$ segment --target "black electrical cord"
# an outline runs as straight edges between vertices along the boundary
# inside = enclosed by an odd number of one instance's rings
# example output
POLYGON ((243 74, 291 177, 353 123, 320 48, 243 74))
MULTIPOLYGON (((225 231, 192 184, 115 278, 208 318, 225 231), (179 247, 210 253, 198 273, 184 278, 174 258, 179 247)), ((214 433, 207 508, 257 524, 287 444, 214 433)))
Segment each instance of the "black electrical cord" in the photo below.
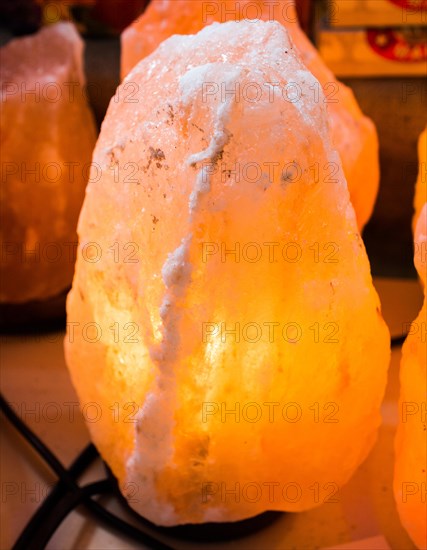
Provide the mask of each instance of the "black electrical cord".
POLYGON ((74 480, 72 477, 57 458, 50 450, 20 418, 16 414, 1 394, 0 395, 0 408, 8 419, 32 446, 43 458, 60 479, 73 489, 74 486, 74 480))
MULTIPOLYGON (((32 542, 36 540, 38 532, 42 530, 44 522, 58 505, 67 493, 66 485, 60 480, 51 491, 33 515, 18 539, 15 544, 15 549, 24 548, 29 548, 32 542)), ((74 479, 78 479, 81 475, 99 455, 93 444, 89 444, 82 452, 72 464, 68 470, 74 479)))
POLYGON ((93 499, 93 495, 109 493, 114 489, 111 480, 107 479, 81 487, 75 481, 93 461, 99 456, 93 445, 86 447, 68 470, 61 463, 58 459, 50 450, 16 414, 0 393, 0 409, 20 433, 49 465, 59 478, 58 483, 41 506, 34 515, 15 544, 12 550, 39 550, 45 547, 47 543, 68 513, 80 505, 84 505, 94 516, 108 526, 112 527, 136 541, 147 545, 154 550, 173 550, 173 548, 113 514, 93 499))
POLYGON ((55 507, 42 519, 42 523, 36 531, 29 538, 27 528, 23 533, 14 546, 14 550, 22 549, 23 550, 37 550, 45 547, 53 535, 66 517, 71 512, 79 505, 84 504, 85 500, 93 496, 101 494, 108 494, 111 490, 111 484, 109 480, 102 480, 78 488, 78 490, 71 492, 66 492, 62 499, 58 501, 55 507))

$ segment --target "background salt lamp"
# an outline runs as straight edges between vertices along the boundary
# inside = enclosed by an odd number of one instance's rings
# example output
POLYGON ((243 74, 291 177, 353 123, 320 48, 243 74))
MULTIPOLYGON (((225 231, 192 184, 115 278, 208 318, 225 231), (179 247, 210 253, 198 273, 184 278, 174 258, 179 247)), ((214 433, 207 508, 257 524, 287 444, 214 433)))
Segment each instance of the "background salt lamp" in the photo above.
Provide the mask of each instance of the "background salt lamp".
MULTIPOLYGON (((356 213, 359 229, 362 230, 372 213, 378 190, 379 178, 378 141, 375 127, 371 120, 363 115, 351 90, 342 83, 337 81, 333 74, 324 63, 316 50, 299 26, 295 8, 292 2, 276 3, 275 7, 270 3, 258 0, 200 2, 192 0, 175 0, 171 3, 166 0, 152 0, 144 13, 129 27, 122 34, 121 74, 123 78, 138 61, 152 52, 165 39, 175 34, 192 34, 215 21, 222 22, 226 20, 256 17, 268 21, 274 18, 287 28, 302 57, 305 64, 319 82, 326 97, 321 98, 328 110, 333 142, 340 155, 352 202, 356 213)), ((318 93, 319 83, 309 92, 313 99, 320 101, 318 93)))
MULTIPOLYGON (((427 313, 425 295, 423 305, 418 316, 412 324, 407 338, 402 349, 400 377, 401 390, 399 404, 399 420, 395 448, 396 456, 394 480, 394 494, 399 514, 403 525, 418 548, 427 549, 427 504, 426 500, 427 464, 426 416, 427 394, 427 354, 426 333, 427 313)), ((419 175, 417 183, 415 206, 417 219, 414 236, 415 249, 414 262, 426 293, 427 263, 427 211, 425 175, 426 147, 426 132, 424 131, 419 140, 419 175), (421 198, 424 198, 424 205, 420 205, 421 198)))
POLYGON ((413 221, 413 229, 415 234, 416 225, 420 217, 421 212, 427 199, 427 126, 420 136, 418 143, 418 150, 419 168, 415 191, 414 206, 415 211, 413 221))
MULTIPOLYGON (((427 379, 426 372, 427 358, 425 336, 425 327, 427 318, 426 299, 416 320, 412 323, 411 330, 403 347, 400 376, 401 390, 399 405, 399 422, 396 440, 396 457, 394 487, 394 492, 398 510, 402 523, 418 548, 423 549, 427 548, 427 505, 425 496, 427 455, 426 444, 426 395, 427 379)), ((424 284, 424 293, 426 281, 427 207, 427 202, 422 209, 416 229, 415 240, 416 245, 415 264, 424 284)))
POLYGON ((94 36, 106 36, 120 33, 136 16, 142 12, 149 0, 33 0, 41 7, 44 24, 51 24, 60 20, 73 21, 78 27, 80 32, 94 36))
POLYGON ((59 23, 42 29, 36 34, 12 40, 0 50, 1 61, 2 113, 1 119, 2 177, 1 225, 0 232, 2 255, 0 266, 1 279, 0 302, 14 303, 45 299, 57 295, 71 284, 74 269, 77 219, 82 204, 96 138, 94 122, 83 91, 83 44, 73 25, 69 23, 59 23))
POLYGON ((102 178, 89 183, 78 227, 80 243, 96 242, 102 252, 116 242, 116 254, 101 254, 94 263, 78 255, 75 276, 67 305, 69 332, 65 340, 66 359, 81 403, 97 402, 103 411, 97 422, 87 424, 95 443, 121 483, 138 491, 130 503, 138 512, 159 525, 239 520, 267 510, 303 510, 316 506, 347 481, 375 442, 389 358, 389 333, 384 323, 338 155, 331 145, 325 106, 310 99, 309 89, 317 83, 293 49, 286 30, 278 23, 232 22, 205 28, 195 36, 173 36, 132 70, 110 104, 93 157, 102 170, 102 178), (261 90, 265 81, 275 80, 280 90, 296 78, 302 93, 298 103, 265 93, 253 101, 221 96, 221 85, 261 90), (316 163, 338 165, 337 177, 318 182, 309 167, 316 163), (264 489, 255 501, 251 493, 236 500, 223 492, 250 483, 264 489), (126 82, 137 83, 136 103, 125 101, 126 82), (241 407, 240 418, 224 411, 241 407), (316 486, 323 494, 316 498, 316 486))

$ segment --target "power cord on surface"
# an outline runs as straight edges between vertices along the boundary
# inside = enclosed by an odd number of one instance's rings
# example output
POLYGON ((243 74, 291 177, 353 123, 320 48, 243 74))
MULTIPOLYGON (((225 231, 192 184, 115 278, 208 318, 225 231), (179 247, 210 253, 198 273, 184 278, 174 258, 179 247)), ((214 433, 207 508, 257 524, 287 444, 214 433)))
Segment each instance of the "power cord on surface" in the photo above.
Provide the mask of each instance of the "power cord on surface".
POLYGON ((19 418, 0 393, 0 409, 15 428, 46 462, 58 477, 58 482, 42 504, 33 515, 11 550, 41 550, 45 547, 66 516, 78 506, 83 505, 90 513, 107 526, 111 527, 138 542, 156 550, 173 550, 173 548, 117 516, 93 499, 94 495, 109 494, 114 494, 115 486, 110 477, 84 486, 79 486, 77 480, 99 456, 98 452, 93 444, 88 445, 75 460, 69 469, 65 468, 59 460, 28 426, 19 418))

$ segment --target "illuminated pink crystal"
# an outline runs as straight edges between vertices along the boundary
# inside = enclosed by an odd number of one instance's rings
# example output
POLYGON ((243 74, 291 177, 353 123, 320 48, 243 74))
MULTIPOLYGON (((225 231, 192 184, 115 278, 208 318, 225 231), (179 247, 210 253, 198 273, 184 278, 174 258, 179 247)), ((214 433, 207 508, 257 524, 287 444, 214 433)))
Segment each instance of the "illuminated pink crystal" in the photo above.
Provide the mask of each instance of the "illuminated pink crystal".
POLYGON ((85 81, 83 73, 83 44, 73 24, 60 23, 41 29, 37 34, 12 40, 1 49, 1 103, 2 194, 0 239, 2 248, 0 302, 24 302, 30 300, 41 300, 58 294, 71 284, 74 269, 77 220, 84 196, 96 134, 94 121, 83 92, 85 81))
POLYGON ((338 154, 332 147, 324 104, 313 100, 309 90, 318 82, 303 64, 284 27, 277 23, 227 23, 208 26, 195 36, 173 36, 131 71, 111 101, 94 154, 94 160, 102 169, 102 178, 89 183, 79 225, 80 252, 88 242, 97 242, 103 254, 95 264, 79 254, 73 286, 67 305, 69 329, 65 342, 66 358, 81 404, 97 402, 102 413, 96 423, 87 422, 93 440, 119 480, 124 492, 132 486, 138 496, 129 503, 140 513, 159 525, 239 520, 269 509, 299 511, 319 505, 310 489, 315 484, 337 491, 364 459, 375 441, 389 358, 389 336, 381 314, 338 154), (229 250, 252 242, 252 251, 268 243, 280 248, 280 257, 270 262, 268 251, 257 261, 239 260, 218 253, 223 244, 229 250), (246 338, 224 337, 217 331, 206 339, 206 323, 211 327, 257 324, 265 329, 257 343, 246 338), (255 402, 265 413, 257 423, 218 414, 223 403, 229 409, 255 402), (223 488, 245 487, 249 482, 265 489, 257 500, 225 498, 223 488), (280 330, 272 339, 266 325, 280 327, 291 321, 304 332, 301 341, 285 341, 280 330), (334 165, 337 177, 317 181, 311 168, 315 163, 334 165), (285 403, 294 403, 304 411, 298 422, 286 422, 282 413, 285 403), (297 83, 302 93, 298 101, 286 101, 279 92, 290 82, 297 83), (301 495, 293 501, 283 498, 283 488, 291 483, 301 488, 301 495), (221 93, 222 88, 246 90, 248 96, 221 93), (279 404, 272 421, 264 403, 279 404), (322 421, 313 420, 314 403, 320 404, 322 421), (266 488, 270 482, 280 487, 273 499, 266 488), (321 339, 311 336, 317 322, 322 331, 321 339), (289 243, 293 252, 283 258, 283 248, 289 243), (217 413, 203 416, 206 404, 217 413), (129 83, 137 93, 128 101, 129 83), (296 262, 293 255, 298 246, 302 252, 296 262), (253 90, 264 91, 254 102, 253 90), (275 93, 266 85, 276 80, 275 93), (326 413, 333 422, 323 422, 326 413))

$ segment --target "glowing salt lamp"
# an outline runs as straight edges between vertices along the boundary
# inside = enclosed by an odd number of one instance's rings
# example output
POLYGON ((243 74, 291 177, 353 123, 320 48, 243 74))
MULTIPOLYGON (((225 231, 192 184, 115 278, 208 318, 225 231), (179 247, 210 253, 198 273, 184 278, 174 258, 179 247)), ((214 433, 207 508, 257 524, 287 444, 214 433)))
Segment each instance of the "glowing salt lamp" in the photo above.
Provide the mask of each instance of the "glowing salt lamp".
POLYGON ((415 191, 414 206, 415 212, 413 220, 413 230, 415 234, 416 225, 420 217, 421 211, 427 199, 427 126, 420 136, 418 143, 418 150, 419 168, 415 191))
MULTIPOLYGON (((308 92, 314 101, 323 101, 328 109, 333 143, 339 152, 350 193, 351 200, 356 213, 359 229, 362 230, 372 213, 378 190, 379 182, 378 140, 375 127, 371 120, 363 115, 351 90, 342 83, 338 81, 324 63, 316 50, 299 26, 294 4, 290 1, 281 3, 258 0, 244 0, 237 2, 229 0, 215 0, 211 2, 202 2, 191 0, 152 0, 144 14, 122 33, 121 73, 123 78, 137 62, 151 53, 165 39, 175 34, 194 34, 206 25, 216 22, 245 19, 277 20, 287 28, 302 57, 305 64, 319 82, 308 92), (319 97, 319 84, 325 94, 319 97)), ((127 94, 132 92, 131 84, 128 84, 127 94)))
MULTIPOLYGON (((425 298, 422 308, 417 318, 411 326, 411 331, 407 338, 403 347, 400 376, 401 390, 399 405, 400 416, 396 439, 396 462, 395 467, 394 490, 398 510, 403 525, 418 548, 423 549, 427 548, 427 524, 426 479, 427 452, 426 447, 426 397, 427 377, 426 372, 427 358, 425 336, 425 328, 427 319, 426 300, 425 298)), ((415 262, 419 274, 423 281, 425 293, 426 275, 427 214, 427 202, 421 211, 416 230, 415 240, 417 248, 415 262)))
POLYGON ((83 43, 73 25, 69 23, 57 23, 27 37, 14 39, 1 49, 2 114, 1 118, 2 150, 2 222, 0 232, 2 255, 0 266, 1 286, 0 301, 12 303, 40 300, 55 296, 69 287, 73 276, 77 236, 76 231, 78 215, 82 204, 90 167, 92 151, 96 141, 95 125, 83 91, 85 81, 83 73, 83 43))
MULTIPOLYGON (((420 549, 427 549, 427 503, 426 499, 427 477, 426 409, 427 391, 427 361, 426 328, 427 318, 426 297, 417 319, 412 323, 410 331, 402 349, 400 377, 401 390, 399 404, 399 420, 395 445, 396 458, 394 480, 394 494, 401 521, 416 546, 420 549)), ((415 228, 415 249, 414 262, 426 292, 427 221, 427 202, 419 210, 418 221, 415 228)), ((420 140, 419 158, 420 164, 419 178, 417 184, 416 209, 420 206, 418 201, 425 192, 425 179, 422 173, 426 156, 425 146, 426 133, 424 132, 420 140)))
POLYGON ((87 261, 78 253, 75 277, 67 304, 69 328, 65 341, 66 359, 81 403, 98 403, 100 414, 88 426, 94 442, 122 484, 124 493, 133 492, 128 502, 142 515, 159 525, 240 520, 267 510, 306 510, 334 497, 370 451, 376 437, 389 357, 389 339, 338 156, 331 144, 325 108, 310 99, 309 90, 317 82, 295 51, 284 27, 276 22, 212 24, 193 36, 173 36, 132 70, 110 104, 94 154, 94 160, 102 169, 102 179, 90 181, 79 223, 80 246, 97 242, 97 261, 87 261), (317 181, 309 167, 317 162, 337 166, 337 178, 317 181), (280 91, 296 78, 303 94, 297 102, 285 101, 280 91), (223 84, 251 96, 251 101, 220 93, 223 84), (126 102, 126 82, 137 84, 137 102, 126 102), (273 97, 263 83, 278 81, 273 97))

